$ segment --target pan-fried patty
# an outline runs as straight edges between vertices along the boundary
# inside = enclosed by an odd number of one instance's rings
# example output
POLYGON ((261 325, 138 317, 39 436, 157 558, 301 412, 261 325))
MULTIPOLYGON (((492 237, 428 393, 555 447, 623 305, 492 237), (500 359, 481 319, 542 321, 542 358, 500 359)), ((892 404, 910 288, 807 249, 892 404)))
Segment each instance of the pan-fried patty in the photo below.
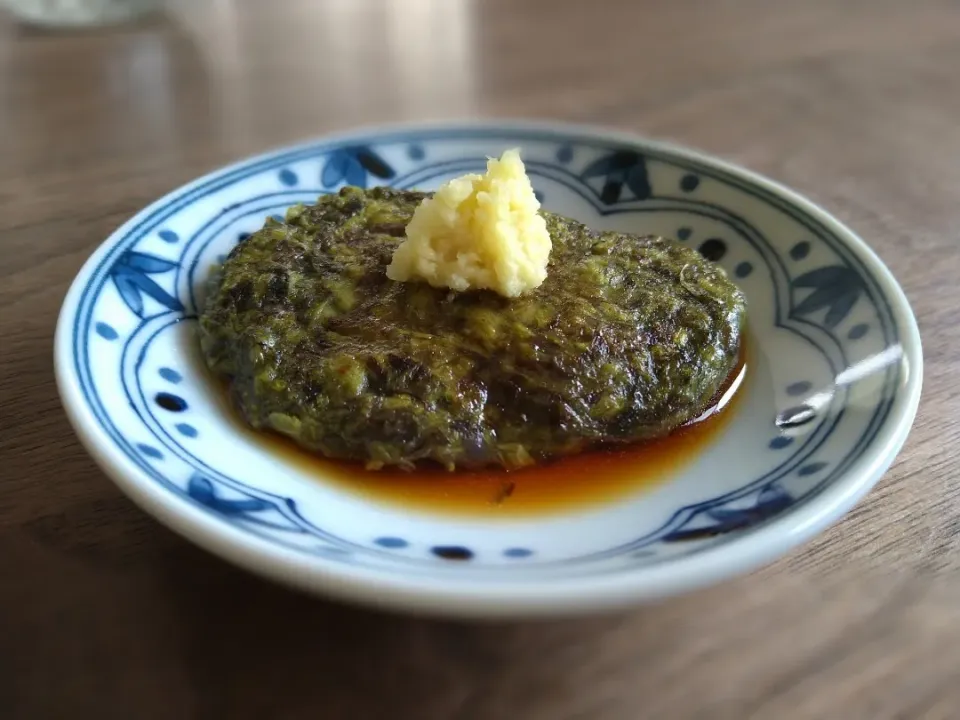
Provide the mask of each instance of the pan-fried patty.
POLYGON ((334 458, 360 460, 372 468, 394 465, 411 469, 419 461, 434 460, 450 469, 500 464, 509 469, 602 445, 631 442, 665 435, 700 414, 736 366, 745 309, 745 297, 718 267, 683 245, 658 237, 594 231, 573 220, 543 211, 553 243, 547 279, 532 293, 509 299, 488 291, 453 292, 418 282, 391 282, 384 272, 413 212, 425 193, 348 187, 311 205, 293 208, 282 223, 272 219, 235 248, 212 279, 200 324, 201 347, 209 368, 228 383, 234 403, 252 427, 286 434, 306 449, 334 458))

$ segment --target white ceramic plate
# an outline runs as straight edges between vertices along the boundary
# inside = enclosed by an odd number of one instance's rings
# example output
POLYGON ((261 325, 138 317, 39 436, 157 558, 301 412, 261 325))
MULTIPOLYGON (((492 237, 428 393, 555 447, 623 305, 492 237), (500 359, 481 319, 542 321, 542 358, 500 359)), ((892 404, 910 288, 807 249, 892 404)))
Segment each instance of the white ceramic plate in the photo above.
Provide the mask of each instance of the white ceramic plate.
POLYGON ((82 268, 65 299, 57 328, 55 364, 62 399, 78 435, 100 466, 138 505, 202 547, 259 574, 324 595, 414 611, 471 617, 524 616, 593 611, 665 597, 756 568, 818 533, 852 507, 888 468, 908 434, 918 404, 922 371, 921 345, 914 317, 897 282, 862 240, 821 209, 766 179, 697 153, 601 129, 552 124, 500 123, 388 128, 332 137, 258 156, 208 175, 155 202, 110 236, 82 268), (519 146, 545 208, 574 217, 591 226, 678 237, 721 264, 749 296, 749 367, 733 417, 687 463, 652 487, 620 496, 619 500, 534 516, 457 516, 378 500, 288 463, 236 428, 202 370, 194 333, 201 282, 210 268, 268 216, 348 184, 431 189, 452 176, 483 169, 486 158, 519 146))

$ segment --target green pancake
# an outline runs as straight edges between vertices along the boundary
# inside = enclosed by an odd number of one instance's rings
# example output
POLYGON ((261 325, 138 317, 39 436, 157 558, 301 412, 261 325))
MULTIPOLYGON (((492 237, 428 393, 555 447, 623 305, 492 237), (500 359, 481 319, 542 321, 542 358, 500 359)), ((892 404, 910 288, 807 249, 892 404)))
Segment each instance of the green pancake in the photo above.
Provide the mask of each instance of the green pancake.
POLYGON ((363 461, 371 468, 394 466, 410 469, 423 461, 434 461, 449 469, 498 465, 511 469, 603 445, 626 443, 665 435, 702 413, 736 366, 746 298, 721 269, 687 247, 663 238, 593 230, 571 219, 543 211, 553 244, 547 278, 538 289, 512 300, 489 291, 456 292, 388 279, 385 272, 415 208, 427 194, 409 191, 347 187, 310 205, 291 208, 284 222, 271 221, 236 247, 212 279, 200 322, 200 344, 208 367, 228 384, 233 402, 252 428, 277 431, 322 456, 363 461))

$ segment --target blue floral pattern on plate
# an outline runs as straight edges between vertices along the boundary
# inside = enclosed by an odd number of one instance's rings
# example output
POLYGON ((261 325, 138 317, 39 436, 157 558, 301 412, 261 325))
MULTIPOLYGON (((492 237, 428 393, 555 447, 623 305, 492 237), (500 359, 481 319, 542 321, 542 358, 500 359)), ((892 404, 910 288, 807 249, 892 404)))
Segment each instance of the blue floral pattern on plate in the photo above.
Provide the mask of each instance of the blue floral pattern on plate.
POLYGON ((79 293, 69 332, 76 382, 96 427, 139 473, 184 503, 261 542, 337 563, 415 573, 530 573, 586 575, 654 565, 713 550, 812 501, 870 453, 895 404, 903 377, 898 320, 872 268, 813 211, 724 168, 669 149, 564 130, 478 127, 399 131, 305 145, 254 159, 205 178, 154 205, 121 230, 101 252, 79 293), (557 519, 493 526, 410 515, 390 507, 368 511, 356 500, 278 470, 239 443, 226 453, 233 432, 191 349, 196 309, 202 302, 204 273, 269 217, 345 184, 429 188, 461 172, 481 170, 487 156, 519 145, 544 205, 595 225, 670 235, 694 246, 743 284, 751 304, 751 360, 760 370, 729 434, 696 468, 643 497, 570 515, 560 538, 543 529, 557 519), (866 382, 870 388, 851 406, 850 391, 866 382), (880 356, 864 377, 850 372, 880 356))

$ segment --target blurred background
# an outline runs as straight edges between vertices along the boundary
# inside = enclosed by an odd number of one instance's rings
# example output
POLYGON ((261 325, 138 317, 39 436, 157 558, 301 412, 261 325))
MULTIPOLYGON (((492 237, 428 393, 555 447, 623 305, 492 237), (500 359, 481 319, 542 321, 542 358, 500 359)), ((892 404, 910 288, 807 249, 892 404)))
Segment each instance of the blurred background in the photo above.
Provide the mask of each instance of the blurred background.
POLYGON ((769 718, 932 719, 957 717, 960 622, 960 540, 954 452, 960 432, 956 419, 957 295, 960 164, 960 6, 951 0, 105 0, 0 0, 0 455, 0 563, 0 718, 407 718, 418 720, 593 720, 769 718), (132 506, 82 451, 62 414, 50 370, 52 329, 67 285, 97 244, 143 206, 196 176, 255 152, 356 125, 476 117, 544 118, 602 124, 691 145, 758 170, 818 201, 868 239, 905 288, 925 335, 925 399, 910 441, 896 468, 845 522, 796 554, 750 577, 637 613, 568 622, 478 627, 387 617, 300 597, 252 578, 197 551, 132 506))
POLYGON ((22 171, 80 166, 99 178, 122 166, 125 184, 147 175, 169 181, 150 185, 158 191, 243 154, 335 129, 372 123, 484 116, 540 117, 604 123, 690 144, 747 164, 785 181, 798 180, 818 199, 837 192, 851 200, 850 182, 872 182, 890 172, 913 172, 900 161, 899 153, 926 153, 922 160, 939 160, 936 149, 921 142, 929 135, 957 139, 960 83, 953 71, 958 60, 956 8, 947 2, 880 0, 710 0, 607 0, 589 3, 553 0, 0 0, 0 69, 0 181, 9 193, 22 171), (834 181, 828 189, 810 180, 816 172, 829 172, 834 181), (888 132, 915 125, 918 134, 888 132))

